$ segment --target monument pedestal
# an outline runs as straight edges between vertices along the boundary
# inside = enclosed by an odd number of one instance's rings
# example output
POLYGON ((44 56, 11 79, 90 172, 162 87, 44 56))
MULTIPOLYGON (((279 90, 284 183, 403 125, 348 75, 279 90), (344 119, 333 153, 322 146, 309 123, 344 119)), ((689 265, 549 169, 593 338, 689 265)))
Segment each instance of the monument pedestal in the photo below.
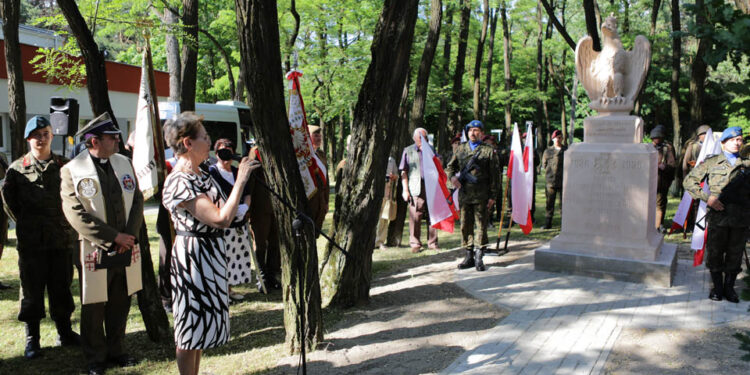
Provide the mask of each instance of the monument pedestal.
POLYGON ((600 116, 586 118, 584 122, 584 142, 570 146, 564 155, 562 226, 560 234, 535 252, 535 266, 537 270, 567 273, 670 287, 676 266, 676 245, 663 244, 663 236, 655 230, 655 216, 657 173, 657 153, 653 145, 641 143, 643 131, 642 120, 635 116, 605 114, 600 116))

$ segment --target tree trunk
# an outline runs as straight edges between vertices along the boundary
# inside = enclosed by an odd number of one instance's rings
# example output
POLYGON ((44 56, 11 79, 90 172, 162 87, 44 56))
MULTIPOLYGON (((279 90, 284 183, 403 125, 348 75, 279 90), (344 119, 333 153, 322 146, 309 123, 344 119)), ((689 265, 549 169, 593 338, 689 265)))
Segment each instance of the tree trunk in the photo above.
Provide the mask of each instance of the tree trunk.
POLYGON ((456 66, 453 78, 453 83, 451 99, 450 134, 455 134, 462 130, 462 124, 460 124, 460 119, 462 91, 463 77, 465 69, 465 60, 470 23, 471 5, 471 0, 462 0, 458 50, 456 61, 456 66))
POLYGON ((651 12, 650 28, 650 32, 651 42, 653 43, 656 41, 652 38, 654 38, 656 31, 656 27, 658 19, 658 13, 660 9, 662 0, 654 0, 651 12))
MULTIPOLYGON (((166 34, 165 38, 166 48, 166 56, 169 75, 169 101, 175 102, 179 102, 181 90, 181 66, 179 41, 176 32, 171 32, 166 34)), ((166 27, 171 28, 176 28, 178 24, 178 16, 169 9, 165 9, 162 19, 166 27)))
POLYGON ((570 36, 566 29, 566 27, 560 23, 555 14, 553 7, 549 4, 548 0, 540 0, 546 11, 550 20, 563 38, 570 47, 575 51, 576 44, 570 36))
POLYGON ((372 256, 375 239, 375 230, 379 215, 384 191, 383 177, 386 171, 388 156, 399 119, 399 110, 408 69, 419 0, 385 0, 382 12, 375 30, 371 49, 372 58, 361 87, 354 113, 354 125, 352 129, 352 155, 348 156, 337 191, 333 225, 333 236, 336 242, 348 251, 347 257, 329 244, 323 254, 321 283, 326 289, 326 299, 334 306, 344 307, 368 302, 372 273, 372 256))
MULTIPOLYGON (((438 137, 437 144, 437 151, 444 154, 450 146, 449 140, 454 134, 449 127, 448 120, 450 112, 448 103, 448 95, 444 92, 440 97, 440 109, 438 121, 437 132, 438 137)), ((450 74, 450 64, 452 37, 453 7, 450 1, 446 6, 446 20, 444 29, 445 31, 443 54, 443 65, 441 73, 441 87, 445 90, 448 85, 450 74)))
MULTIPOLYGON (((286 111, 282 79, 277 5, 275 1, 247 0, 236 0, 237 25, 241 56, 241 64, 245 66, 245 83, 249 100, 253 132, 258 143, 268 184, 271 188, 294 206, 309 215, 307 200, 292 143, 286 111)), ((303 343, 306 349, 312 349, 323 339, 321 301, 314 227, 303 223, 300 235, 294 236, 291 219, 297 215, 275 198, 272 203, 280 234, 282 269, 282 290, 284 305, 284 323, 286 331, 286 344, 290 352, 301 350, 303 343), (304 325, 300 320, 304 316, 304 325)))
POLYGON ((488 59, 486 77, 485 90, 483 98, 483 103, 481 107, 481 121, 484 122, 486 121, 489 105, 489 101, 491 92, 492 72, 494 57, 494 44, 497 27, 498 9, 494 9, 491 14, 490 29, 490 38, 488 48, 488 59))
MULTIPOLYGON (((399 116, 399 123, 395 131, 396 133, 389 154, 395 158, 397 163, 400 163, 401 151, 409 144, 410 136, 416 128, 409 126, 409 119, 408 102, 411 74, 408 74, 404 86, 402 93, 401 104, 399 116)), ((406 217, 406 203, 401 198, 402 190, 397 187, 396 193, 397 210, 397 215, 395 220, 389 223, 386 245, 391 246, 400 246, 402 236, 406 217)), ((398 182, 397 186, 402 185, 398 182)))
MULTIPOLYGON (((683 130, 685 134, 689 134, 702 124, 703 120, 703 103, 705 92, 705 82, 707 74, 707 65, 704 59, 704 55, 710 48, 710 41, 705 38, 699 39, 697 51, 692 63, 689 89, 691 101, 690 108, 691 123, 683 130)), ((705 18, 705 6, 703 0, 696 0, 695 4, 696 10, 696 27, 703 27, 707 22, 705 18)))
POLYGON ((536 127, 541 129, 540 136, 542 137, 539 143, 540 154, 547 146, 549 141, 548 136, 548 129, 543 124, 543 114, 544 110, 541 96, 543 95, 542 83, 544 67, 543 66, 543 49, 544 27, 542 20, 542 6, 538 2, 536 11, 537 31, 537 54, 536 58, 537 62, 536 71, 536 88, 538 97, 536 101, 536 114, 535 112, 536 127))
POLYGON ((294 47, 296 40, 298 36, 300 25, 300 16, 296 8, 296 0, 291 0, 290 11, 295 21, 294 28, 286 45, 287 52, 285 60, 285 66, 287 72, 291 71, 292 67, 291 62, 291 57, 294 51, 294 47))
POLYGON ((672 30, 675 34, 672 38, 672 61, 671 89, 670 93, 671 101, 671 110, 673 129, 673 144, 678 155, 682 153, 682 148, 683 140, 688 138, 689 134, 684 134, 680 122, 679 91, 680 85, 679 83, 681 70, 681 38, 678 33, 681 29, 679 0, 672 0, 671 3, 672 8, 671 13, 672 30))
POLYGON ((3 21, 2 30, 4 35, 6 68, 8 79, 9 123, 9 128, 11 132, 11 160, 15 160, 23 155, 26 149, 26 143, 23 136, 26 120, 26 112, 25 91, 23 77, 19 34, 20 0, 1 0, 0 5, 0 15, 3 21))
POLYGON ((431 10, 428 34, 421 60, 418 73, 411 116, 411 124, 407 127, 412 130, 423 126, 423 120, 428 84, 431 68, 439 38, 442 20, 442 0, 431 0, 431 10))
POLYGON ((601 44, 598 32, 599 28, 597 26, 596 7, 595 0, 583 0, 583 5, 585 17, 587 33, 592 38, 593 42, 593 49, 596 51, 601 51, 601 44))
MULTIPOLYGON (((630 1, 628 0, 623 0, 623 30, 621 34, 626 35, 630 33, 630 20, 629 15, 630 1)), ((654 0, 654 3, 659 2, 661 1, 659 0, 654 0)), ((656 4, 653 5, 656 7, 657 10, 656 4)))
POLYGON ((480 98, 481 84, 480 80, 484 46, 486 39, 489 22, 490 9, 489 6, 489 0, 483 0, 483 17, 481 34, 477 44, 477 48, 474 71, 473 94, 473 111, 474 119, 480 119, 481 115, 480 98))
POLYGON ((75 37, 83 58, 86 70, 86 79, 90 102, 94 116, 99 116, 107 111, 115 124, 117 122, 109 101, 107 78, 105 66, 105 60, 74 0, 58 0, 57 3, 75 37))
POLYGON ((181 75, 182 81, 181 85, 180 112, 195 110, 195 103, 197 84, 198 41, 198 22, 199 0, 183 0, 183 11, 182 20, 184 31, 182 50, 182 60, 181 64, 182 70, 181 75))
POLYGON ((511 115, 511 100, 509 94, 511 88, 512 82, 510 66, 511 51, 511 42, 507 16, 506 1, 501 1, 501 20, 503 32, 503 45, 504 67, 504 90, 506 93, 506 102, 504 106, 505 114, 505 130, 506 134, 510 134, 512 122, 511 115))
POLYGON ((573 82, 572 89, 570 95, 571 108, 570 109, 570 127, 567 144, 572 144, 574 141, 574 136, 576 116, 576 112, 578 93, 578 86, 579 82, 577 77, 573 76, 573 82))

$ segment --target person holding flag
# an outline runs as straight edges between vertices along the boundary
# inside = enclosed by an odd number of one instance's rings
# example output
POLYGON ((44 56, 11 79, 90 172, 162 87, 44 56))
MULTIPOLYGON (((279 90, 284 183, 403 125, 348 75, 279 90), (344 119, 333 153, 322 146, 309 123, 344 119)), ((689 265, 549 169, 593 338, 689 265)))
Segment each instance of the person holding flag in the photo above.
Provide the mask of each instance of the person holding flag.
MULTIPOLYGON (((410 237, 409 242, 412 253, 417 253, 421 251, 422 243, 420 237, 422 219, 430 217, 428 208, 425 184, 425 177, 423 168, 422 139, 427 137, 427 131, 422 128, 416 128, 413 134, 414 143, 403 150, 402 156, 399 168, 401 175, 403 189, 402 198, 409 203, 409 231, 410 237)), ((438 238, 436 229, 429 225, 428 232, 428 247, 433 250, 438 249, 438 238)))
POLYGON ((475 266, 477 271, 484 271, 485 267, 482 259, 488 240, 486 228, 489 215, 489 210, 495 203, 495 198, 498 194, 499 188, 499 160, 492 147, 482 142, 484 135, 484 125, 479 120, 474 120, 467 124, 468 132, 468 142, 459 145, 447 165, 445 171, 453 187, 459 190, 459 200, 462 240, 462 246, 465 251, 465 258, 458 266, 459 270, 475 266))
MULTIPOLYGON (((705 246, 707 253, 706 266, 710 272, 713 284, 709 299, 719 301, 724 298, 728 301, 738 303, 739 299, 734 289, 734 284, 741 269, 742 253, 745 247, 746 231, 750 223, 750 195, 748 177, 750 173, 750 160, 739 155, 743 144, 742 129, 736 126, 725 129, 720 138, 722 152, 708 158, 702 163, 696 166, 686 177, 683 183, 685 189, 693 198, 705 201, 708 207, 706 217, 706 235, 705 246), (702 183, 707 184, 708 189, 704 190, 702 183)), ((700 221, 700 216, 696 222, 700 221)))

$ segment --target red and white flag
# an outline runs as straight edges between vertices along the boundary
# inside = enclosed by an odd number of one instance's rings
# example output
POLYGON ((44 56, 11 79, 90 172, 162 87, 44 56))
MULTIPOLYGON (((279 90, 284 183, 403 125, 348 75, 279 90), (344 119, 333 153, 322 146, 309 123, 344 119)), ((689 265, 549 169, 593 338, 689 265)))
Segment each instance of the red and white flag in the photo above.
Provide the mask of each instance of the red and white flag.
POLYGON ((313 176, 317 176, 324 186, 326 183, 326 175, 325 166, 313 151, 312 141, 309 133, 303 101, 301 96, 299 79, 302 75, 301 71, 293 70, 286 74, 286 79, 290 81, 290 96, 289 113, 290 131, 299 168, 307 197, 310 198, 322 186, 317 186, 316 180, 313 176))
POLYGON ((447 187, 447 176, 442 167, 441 163, 429 144, 426 138, 421 136, 422 163, 421 168, 423 173, 424 179, 426 197, 430 219, 430 224, 434 228, 453 233, 454 227, 454 221, 459 218, 453 196, 447 187))
POLYGON ((518 223, 524 234, 529 234, 532 229, 532 217, 530 213, 534 191, 533 181, 534 167, 533 132, 532 125, 527 126, 525 145, 522 148, 517 124, 514 124, 514 128, 511 143, 511 151, 508 169, 508 177, 511 182, 512 220, 518 223))
MULTIPOLYGON (((684 194, 675 214, 669 234, 670 234, 676 230, 682 228, 686 225, 688 216, 693 202, 693 199, 687 191, 684 194)), ((702 147, 696 162, 696 166, 702 163, 707 156, 706 153, 708 151, 709 147, 702 147)), ((714 143, 711 129, 708 130, 704 138, 706 146, 709 146, 714 143)))
MULTIPOLYGON (((695 250, 694 257, 694 267, 702 264, 705 251, 705 244, 708 230, 706 217, 707 211, 707 205, 705 201, 700 201, 697 213, 691 241, 691 249, 695 250)), ((704 143, 698 158, 696 165, 701 163, 710 156, 722 153, 721 143, 715 140, 710 129, 708 130, 704 139, 704 143)), ((703 191, 710 195, 708 181, 703 181, 701 185, 703 191)))
POLYGON ((158 191, 160 180, 163 181, 164 173, 164 151, 156 146, 159 141, 160 132, 155 133, 154 128, 160 124, 157 115, 158 111, 155 90, 150 45, 147 40, 146 47, 143 53, 140 85, 135 125, 134 143, 132 154, 132 163, 138 182, 139 187, 143 194, 144 200, 148 199, 158 191))

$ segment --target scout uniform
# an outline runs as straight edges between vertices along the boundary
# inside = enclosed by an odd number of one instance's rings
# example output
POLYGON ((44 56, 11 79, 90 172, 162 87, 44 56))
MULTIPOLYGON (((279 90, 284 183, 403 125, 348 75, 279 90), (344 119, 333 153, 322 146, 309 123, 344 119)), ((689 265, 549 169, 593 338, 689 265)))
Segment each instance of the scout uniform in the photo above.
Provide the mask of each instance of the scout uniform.
MULTIPOLYGON (((747 229, 750 224, 750 193, 746 182, 740 191, 734 192, 736 200, 731 202, 721 195, 726 186, 732 181, 746 173, 750 173, 750 159, 737 155, 723 153, 709 157, 701 164, 695 167, 684 180, 684 187, 693 198, 708 201, 710 196, 717 196, 724 206, 724 210, 718 211, 708 206, 706 217, 707 224, 706 252, 707 250, 706 266, 710 271, 714 287, 709 298, 720 301, 723 297, 732 302, 738 302, 737 296, 733 289, 736 278, 741 269, 742 253, 745 247, 747 229), (710 193, 704 192, 700 185, 704 179, 708 182, 710 193)), ((740 127, 733 127, 724 131, 721 138, 721 142, 742 134, 740 127)))
MULTIPOLYGON (((40 320, 45 317, 44 294, 47 289, 50 315, 57 328, 59 345, 79 345, 80 337, 71 330, 70 318, 75 306, 70 289, 73 274, 72 251, 73 231, 63 215, 60 194, 60 169, 69 160, 61 156, 50 153, 50 160, 38 160, 30 152, 11 163, 2 188, 4 206, 10 218, 16 222, 16 230, 19 271, 21 286, 21 303, 18 319, 26 323, 27 336, 25 354, 26 358, 35 358, 40 354, 39 339, 39 328, 40 320)), ((35 116, 27 124, 24 138, 29 139, 33 131, 50 127, 50 123, 42 116, 35 116)))
MULTIPOLYGON (((475 265, 478 271, 484 271, 482 259, 485 248, 488 241, 486 228, 488 219, 488 201, 495 198, 499 189, 499 163, 497 155, 490 146, 480 142, 472 151, 470 141, 459 145, 448 164, 445 171, 449 178, 457 175, 476 154, 475 166, 470 172, 476 179, 476 183, 466 183, 461 185, 459 192, 459 202, 462 238, 462 245, 466 252, 466 258, 458 268, 468 268, 475 265)), ((476 127, 483 128, 483 124, 475 120, 469 123, 470 128, 476 127)))
MULTIPOLYGON (((79 234, 80 248, 82 304, 81 313, 81 331, 84 351, 91 373, 97 373, 93 368, 103 364, 105 360, 113 360, 122 366, 129 365, 130 360, 124 352, 122 345, 130 303, 130 296, 141 289, 141 265, 140 250, 137 244, 133 247, 129 266, 97 269, 96 265, 112 246, 118 233, 126 233, 137 237, 143 221, 143 196, 138 188, 130 159, 118 154, 113 154, 107 160, 96 158, 87 151, 83 151, 66 165, 61 171, 63 208, 65 215, 72 226, 79 234), (104 327, 106 323, 106 338, 104 327)), ((106 134, 120 134, 106 113, 89 122, 77 135, 83 134, 88 138, 106 134)))
POLYGON ((657 185, 656 204, 656 220, 655 227, 663 232, 667 232, 662 226, 667 204, 669 188, 674 178, 676 166, 676 160, 674 148, 670 143, 665 140, 665 130, 662 125, 658 125, 649 133, 652 139, 657 138, 661 139, 661 143, 657 144, 653 144, 657 151, 658 155, 657 185))

